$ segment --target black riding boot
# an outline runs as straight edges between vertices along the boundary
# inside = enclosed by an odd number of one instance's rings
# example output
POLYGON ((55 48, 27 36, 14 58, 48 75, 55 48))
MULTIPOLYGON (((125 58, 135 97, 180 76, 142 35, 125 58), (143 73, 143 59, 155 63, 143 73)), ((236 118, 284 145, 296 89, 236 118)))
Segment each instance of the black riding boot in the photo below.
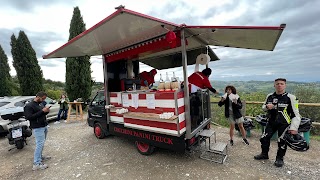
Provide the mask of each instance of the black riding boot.
POLYGON ((276 161, 274 163, 275 166, 278 167, 282 167, 284 164, 283 157, 279 158, 281 157, 276 157, 276 161))
POLYGON ((269 153, 262 153, 253 157, 255 158, 253 159, 260 160, 269 159, 268 154, 269 153))

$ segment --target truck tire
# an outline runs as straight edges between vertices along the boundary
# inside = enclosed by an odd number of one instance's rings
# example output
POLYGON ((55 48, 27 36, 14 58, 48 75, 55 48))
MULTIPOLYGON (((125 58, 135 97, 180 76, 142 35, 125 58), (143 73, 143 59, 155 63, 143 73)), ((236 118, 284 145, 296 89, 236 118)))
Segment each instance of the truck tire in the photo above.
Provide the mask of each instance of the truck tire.
POLYGON ((141 142, 137 141, 136 140, 135 144, 139 153, 143 155, 150 155, 154 152, 155 148, 155 147, 146 143, 141 142))
POLYGON ((105 134, 100 123, 95 123, 94 126, 94 132, 95 136, 99 139, 101 139, 105 138, 105 134))
POLYGON ((21 139, 21 140, 15 142, 15 144, 17 148, 18 149, 22 149, 24 146, 24 140, 21 139))

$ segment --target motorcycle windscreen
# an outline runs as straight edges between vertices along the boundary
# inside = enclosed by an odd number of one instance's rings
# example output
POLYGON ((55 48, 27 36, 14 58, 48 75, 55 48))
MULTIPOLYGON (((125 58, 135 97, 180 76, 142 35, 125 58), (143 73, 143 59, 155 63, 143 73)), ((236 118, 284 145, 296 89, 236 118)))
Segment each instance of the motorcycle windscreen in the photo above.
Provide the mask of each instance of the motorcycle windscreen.
POLYGON ((8 108, 0 110, 0 114, 2 119, 7 120, 16 120, 23 116, 24 116, 24 112, 23 107, 14 107, 12 108, 8 108))

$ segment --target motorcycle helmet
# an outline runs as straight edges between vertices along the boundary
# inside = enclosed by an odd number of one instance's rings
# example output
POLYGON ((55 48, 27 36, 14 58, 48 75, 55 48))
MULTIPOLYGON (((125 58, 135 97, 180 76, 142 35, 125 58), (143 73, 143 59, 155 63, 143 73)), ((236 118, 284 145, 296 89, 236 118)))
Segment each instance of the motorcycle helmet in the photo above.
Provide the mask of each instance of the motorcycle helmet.
POLYGON ((286 132, 283 138, 287 145, 291 148, 296 151, 307 151, 309 148, 309 146, 305 139, 300 135, 298 134, 291 134, 287 132, 286 132))
POLYGON ((300 132, 306 132, 310 131, 312 127, 312 123, 311 119, 303 117, 302 116, 301 120, 298 130, 300 132))
POLYGON ((264 126, 266 126, 267 122, 267 116, 265 114, 261 114, 261 115, 256 116, 255 120, 261 125, 264 126))

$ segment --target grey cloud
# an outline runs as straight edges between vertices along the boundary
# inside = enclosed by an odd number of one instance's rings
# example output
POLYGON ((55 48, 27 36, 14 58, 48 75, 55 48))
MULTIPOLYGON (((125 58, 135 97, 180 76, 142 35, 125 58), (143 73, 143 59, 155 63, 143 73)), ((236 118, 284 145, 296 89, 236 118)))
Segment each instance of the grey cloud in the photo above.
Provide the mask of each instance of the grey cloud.
MULTIPOLYGON (((271 80, 277 77, 287 76, 296 81, 319 81, 319 73, 318 58, 320 55, 320 39, 317 32, 320 26, 320 20, 318 22, 320 1, 300 1, 296 0, 292 1, 267 1, 261 0, 259 1, 234 1, 228 4, 225 4, 218 8, 210 8, 202 15, 197 16, 191 13, 193 8, 182 2, 169 2, 161 9, 157 8, 150 11, 151 15, 179 24, 184 23, 194 25, 198 25, 204 19, 213 17, 223 12, 230 12, 237 11, 239 7, 248 6, 247 12, 239 17, 235 17, 231 20, 224 23, 226 24, 209 24, 212 25, 240 25, 263 26, 277 26, 285 22, 287 25, 274 51, 271 52, 267 51, 249 50, 230 48, 219 48, 214 50, 221 59, 220 61, 212 62, 209 66, 214 70, 211 78, 221 80, 271 80), (171 17, 169 16, 171 12, 178 11, 180 7, 190 9, 190 13, 186 14, 183 18, 171 17)), ((194 72, 194 66, 189 66, 187 71, 194 72)))
MULTIPOLYGON (((276 21, 288 23, 274 51, 272 52, 258 52, 252 51, 248 54, 246 50, 238 50, 228 49, 229 54, 221 57, 221 62, 217 62, 220 69, 220 63, 225 70, 218 72, 222 73, 229 74, 234 70, 241 70, 243 73, 240 79, 255 80, 269 80, 277 76, 290 76, 293 80, 300 81, 319 81, 318 61, 320 45, 320 40, 318 37, 318 30, 320 26, 320 22, 316 19, 320 16, 320 11, 318 11, 319 1, 311 1, 306 2, 302 1, 294 1, 288 4, 283 1, 259 1, 264 8, 258 11, 249 11, 246 15, 227 23, 230 25, 275 25, 276 21), (274 75, 261 75, 268 72, 274 72, 274 75), (235 61, 238 68, 230 68, 235 61), (232 59, 232 61, 225 61, 225 59, 232 59), (274 17, 280 17, 277 19, 274 17)), ((223 75, 216 74, 216 78, 221 78, 223 75)), ((216 50, 218 57, 220 49, 216 50)))
POLYGON ((10 47, 11 36, 14 32, 11 31, 13 30, 5 29, 0 28, 0 43, 2 47, 4 50, 4 51, 8 57, 9 57, 13 56, 11 54, 11 45, 10 47))
POLYGON ((91 56, 90 62, 91 60, 91 64, 101 64, 102 67, 103 63, 102 65, 103 60, 102 62, 102 57, 100 56, 93 56, 92 58, 91 56))
POLYGON ((203 18, 212 17, 213 13, 214 12, 208 11, 208 12, 204 14, 206 15, 196 16, 192 13, 195 8, 191 5, 184 2, 186 1, 170 1, 160 7, 155 7, 150 9, 152 10, 146 13, 152 16, 172 22, 178 24, 182 24, 184 23, 188 25, 199 25, 199 21, 203 20, 203 18), (187 9, 191 13, 186 14, 182 17, 176 17, 171 14, 177 12, 178 12, 182 9, 187 9), (207 16, 208 13, 211 16, 207 16))
POLYGON ((4 50, 8 57, 12 57, 11 52, 11 48, 10 43, 12 34, 15 34, 16 38, 17 37, 20 30, 24 31, 28 37, 29 40, 32 46, 36 53, 37 57, 38 58, 42 58, 42 55, 47 54, 47 53, 43 48, 45 45, 51 42, 57 41, 66 42, 67 40, 65 39, 60 35, 54 32, 34 32, 21 28, 10 29, 0 28, 0 32, 1 42, 0 42, 4 50))
MULTIPOLYGON (((214 50, 221 60, 208 64, 213 69, 212 80, 271 80, 277 77, 286 76, 295 81, 319 81, 319 74, 320 40, 318 33, 320 26, 320 22, 318 18, 320 14, 319 8, 320 2, 315 0, 305 1, 293 0, 289 2, 272 0, 268 1, 263 0, 257 1, 248 1, 236 1, 216 7, 208 8, 208 10, 201 15, 192 14, 195 7, 182 1, 171 1, 162 6, 156 7, 150 7, 149 11, 145 13, 152 16, 178 24, 185 23, 189 25, 201 25, 207 18, 211 18, 224 12, 232 12, 245 5, 248 7, 247 12, 239 17, 235 17, 229 21, 225 21, 224 24, 215 24, 215 22, 206 25, 240 25, 263 26, 276 26, 286 22, 287 26, 283 32, 274 51, 273 52, 219 47, 214 50), (181 9, 188 9, 189 12, 182 17, 175 17, 173 12, 177 12, 181 9), (266 74, 271 71, 273 74, 266 74)), ((25 30, 34 49, 39 57, 46 53, 42 48, 47 43, 51 41, 57 41, 66 42, 66 39, 52 32, 34 33, 25 30)), ((47 4, 64 3, 72 3, 72 2, 60 0, 52 1, 43 1, 39 0, 33 1, 22 1, 18 4, 18 0, 4 2, 0 0, 0 4, 9 7, 25 11, 30 11, 34 8, 47 4), (29 3, 23 7, 19 5, 29 3)), ((0 43, 8 56, 11 56, 10 37, 13 33, 17 34, 20 29, 9 30, 7 29, 0 29, 0 43)), ((54 61, 39 61, 40 64, 46 66, 54 66, 54 61)), ((182 77, 182 68, 169 69, 168 72, 174 71, 182 77)), ((92 59, 92 64, 101 63, 101 59, 92 59)), ((194 72, 194 66, 188 66, 189 73, 194 72)), ((206 2, 202 4, 206 7, 206 2)), ((165 72, 163 71, 163 79, 165 72)))
POLYGON ((64 0, 0 0, 0 5, 1 3, 2 8, 9 8, 22 12, 27 12, 31 13, 35 8, 40 7, 44 7, 51 6, 59 4, 74 4, 73 1, 67 0, 68 1, 64 0))
MULTIPOLYGON (((40 66, 51 67, 59 67, 57 66, 61 65, 65 66, 65 60, 63 59, 64 60, 60 59, 38 59, 39 64, 40 66)), ((64 68, 63 71, 65 70, 64 68)))

